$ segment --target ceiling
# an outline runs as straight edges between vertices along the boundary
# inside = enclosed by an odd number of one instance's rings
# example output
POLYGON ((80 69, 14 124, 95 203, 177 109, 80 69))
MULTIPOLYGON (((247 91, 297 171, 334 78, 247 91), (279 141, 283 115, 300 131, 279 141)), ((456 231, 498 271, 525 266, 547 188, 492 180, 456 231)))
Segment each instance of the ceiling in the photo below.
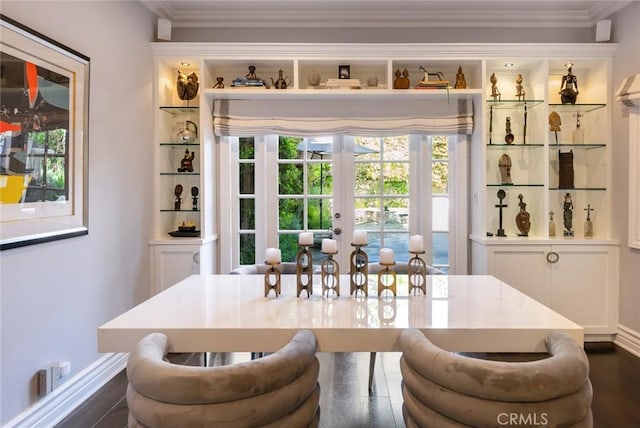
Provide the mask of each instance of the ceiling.
POLYGON ((399 28, 458 28, 469 27, 502 28, 509 27, 548 28, 552 27, 581 28, 593 27, 597 21, 606 18, 631 2, 605 0, 593 1, 571 0, 496 0, 490 1, 466 0, 281 0, 140 0, 143 5, 160 17, 170 20, 175 28, 346 28, 368 28, 372 27, 399 28))

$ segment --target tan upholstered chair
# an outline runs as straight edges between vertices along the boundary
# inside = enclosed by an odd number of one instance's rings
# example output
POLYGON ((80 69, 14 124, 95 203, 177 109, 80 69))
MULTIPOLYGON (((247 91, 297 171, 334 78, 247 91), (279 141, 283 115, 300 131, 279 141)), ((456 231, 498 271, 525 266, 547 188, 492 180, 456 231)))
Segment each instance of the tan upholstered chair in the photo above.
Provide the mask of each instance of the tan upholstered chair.
MULTIPOLYGON (((368 388, 371 390, 373 384, 373 380, 376 357, 376 352, 371 352, 370 355, 368 388)), ((396 262, 392 269, 398 274, 408 274, 408 262, 396 262)), ((377 274, 387 268, 379 263, 370 263, 368 267, 368 274, 377 274)), ((432 266, 426 265, 427 275, 440 275, 444 274, 444 272, 432 266)))
POLYGON ((207 367, 179 366, 162 360, 171 347, 163 333, 153 333, 142 339, 130 355, 127 366, 128 387, 127 392, 127 403, 129 407, 129 427, 179 427, 183 428, 198 427, 299 427, 318 426, 320 410, 318 405, 320 390, 318 382, 319 363, 315 355, 317 346, 314 334, 308 330, 301 330, 295 334, 291 341, 280 350, 263 358, 227 366, 207 367))
POLYGON ((530 362, 512 362, 490 361, 467 357, 443 350, 434 345, 418 329, 407 329, 401 333, 399 343, 402 353, 400 364, 403 381, 403 415, 408 428, 429 426, 448 427, 474 426, 481 427, 497 427, 508 426, 515 419, 520 426, 569 427, 591 427, 593 423, 591 410, 592 388, 588 377, 589 369, 588 359, 582 348, 568 335, 561 333, 551 333, 545 340, 550 357, 530 362))

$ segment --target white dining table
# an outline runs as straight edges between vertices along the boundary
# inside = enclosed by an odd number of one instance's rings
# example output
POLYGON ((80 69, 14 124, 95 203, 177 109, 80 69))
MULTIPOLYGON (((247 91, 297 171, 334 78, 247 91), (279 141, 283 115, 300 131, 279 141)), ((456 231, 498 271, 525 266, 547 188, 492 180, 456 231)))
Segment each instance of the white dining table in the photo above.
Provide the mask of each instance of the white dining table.
POLYGON ((377 276, 369 274, 369 295, 355 297, 349 294, 349 275, 340 275, 340 296, 329 298, 322 295, 320 276, 314 276, 313 293, 309 298, 296 296, 296 275, 281 275, 282 293, 277 299, 272 292, 264 297, 264 275, 193 275, 163 291, 111 320, 98 328, 98 352, 130 352, 141 338, 152 332, 162 332, 168 336, 172 352, 273 352, 285 345, 299 329, 311 329, 317 337, 319 352, 374 352, 399 351, 398 336, 406 328, 418 328, 435 344, 449 351, 466 352, 545 352, 544 337, 552 331, 564 331, 582 345, 585 336, 582 327, 505 283, 492 276, 431 275, 427 277, 427 295, 415 295, 408 292, 407 275, 398 275, 397 296, 377 296, 377 276))

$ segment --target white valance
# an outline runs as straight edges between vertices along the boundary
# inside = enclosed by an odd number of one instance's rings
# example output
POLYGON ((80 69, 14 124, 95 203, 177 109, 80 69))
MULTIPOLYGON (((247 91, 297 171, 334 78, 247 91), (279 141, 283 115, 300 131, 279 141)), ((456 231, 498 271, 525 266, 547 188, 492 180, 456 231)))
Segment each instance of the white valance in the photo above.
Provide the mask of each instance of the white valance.
POLYGON ((385 100, 380 98, 370 99, 359 98, 354 100, 342 99, 294 100, 279 99, 251 100, 215 100, 213 108, 213 121, 214 133, 219 136, 236 136, 240 137, 273 134, 305 137, 323 135, 384 136, 414 133, 471 134, 473 130, 473 103, 467 100, 441 100, 397 99, 385 100))

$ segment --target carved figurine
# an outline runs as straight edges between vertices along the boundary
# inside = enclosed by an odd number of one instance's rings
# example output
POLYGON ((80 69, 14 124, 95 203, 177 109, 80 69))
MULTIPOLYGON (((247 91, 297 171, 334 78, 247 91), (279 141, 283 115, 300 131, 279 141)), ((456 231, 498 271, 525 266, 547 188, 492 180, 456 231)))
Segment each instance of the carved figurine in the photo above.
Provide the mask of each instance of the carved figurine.
POLYGON ((199 190, 198 187, 194 186, 191 188, 192 202, 192 209, 193 211, 197 211, 198 208, 197 207, 199 190))
POLYGON ((501 94, 498 88, 497 87, 497 79, 494 72, 490 77, 491 87, 491 97, 494 101, 498 101, 501 100, 501 94))
POLYGON ((564 197, 563 210, 564 234, 565 237, 573 237, 574 233, 572 229, 573 210, 573 206, 572 199, 570 193, 566 193, 564 197))
POLYGON ((456 81, 454 87, 456 89, 467 89, 467 84, 464 73, 462 72, 462 68, 463 67, 459 66, 458 71, 456 75, 456 81))
POLYGON ((517 91, 516 96, 519 101, 521 101, 525 99, 525 91, 524 91, 522 83, 523 79, 521 74, 517 74, 515 81, 516 83, 516 89, 517 91))
POLYGON ((223 82, 225 78, 221 77, 216 77, 216 84, 212 87, 215 89, 222 89, 225 87, 223 82))
POLYGON ((549 229, 548 234, 549 232, 549 237, 555 237, 555 224, 553 216, 554 216, 554 212, 550 210, 549 215, 549 229))
POLYGON ((252 80, 259 80, 255 72, 256 71, 256 67, 254 65, 250 65, 249 68, 249 72, 246 76, 247 79, 252 80))
POLYGON ((506 185, 510 185, 514 183, 512 183, 510 171, 511 171, 512 161, 509 155, 503 154, 499 159, 498 166, 499 164, 499 169, 501 177, 501 184, 506 185))
POLYGON ((195 156, 195 152, 190 152, 189 149, 185 149, 185 154, 182 160, 181 159, 181 164, 179 168, 176 170, 179 172, 193 172, 193 162, 192 162, 195 156))
POLYGON ((526 210, 526 204, 523 200, 523 194, 518 195, 520 211, 516 216, 516 223, 518 228, 520 232, 519 236, 527 237, 530 230, 531 225, 530 220, 530 214, 526 210))
POLYGON ((393 88, 396 89, 408 89, 410 86, 409 73, 407 69, 405 68, 403 72, 401 73, 399 69, 396 70, 395 75, 395 79, 393 83, 393 88))
POLYGON ((568 64, 568 70, 567 74, 562 77, 561 88, 559 92, 561 96, 561 104, 575 104, 579 93, 578 88, 577 78, 572 72, 572 68, 573 64, 568 64))
POLYGON ((193 99, 196 97, 199 87, 199 79, 196 73, 194 71, 188 75, 186 75, 179 70, 177 79, 176 86, 178 97, 182 100, 188 101, 193 99))
POLYGON ((558 132, 561 131, 561 116, 556 112, 554 111, 549 114, 548 120, 550 127, 550 131, 553 131, 555 134, 555 138, 556 146, 558 143, 558 132))
POLYGON ((183 191, 183 186, 179 184, 175 186, 174 191, 175 198, 174 205, 174 210, 179 211, 181 208, 181 195, 183 191))
POLYGON ((558 150, 559 162, 559 183, 558 187, 562 189, 574 189, 574 174, 573 159, 574 157, 572 149, 568 152, 564 153, 558 150))
POLYGON ((509 207, 507 206, 509 205, 502 203, 506 196, 506 192, 502 189, 498 190, 497 195, 499 202, 495 207, 499 209, 499 227, 497 231, 496 236, 500 237, 504 237, 506 236, 505 232, 503 228, 503 208, 509 207))
POLYGON ((505 128, 506 129, 505 142, 508 144, 513 144, 514 140, 514 136, 511 129, 511 117, 507 117, 506 119, 506 123, 505 128))

